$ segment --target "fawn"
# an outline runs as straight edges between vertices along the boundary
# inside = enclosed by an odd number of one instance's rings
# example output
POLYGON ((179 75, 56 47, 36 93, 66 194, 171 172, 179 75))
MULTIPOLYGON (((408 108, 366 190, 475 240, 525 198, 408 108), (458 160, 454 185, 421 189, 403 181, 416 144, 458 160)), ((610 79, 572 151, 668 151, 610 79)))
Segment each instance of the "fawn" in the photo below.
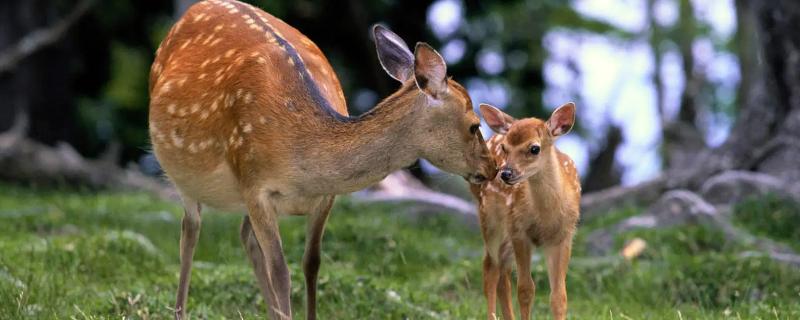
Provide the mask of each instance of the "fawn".
POLYGON ((180 273, 175 308, 175 318, 185 318, 193 252, 199 236, 202 204, 228 211, 247 211, 240 229, 240 237, 251 263, 272 319, 292 319, 290 299, 290 276, 284 258, 278 224, 280 215, 308 215, 303 271, 305 275, 308 319, 316 319, 316 286, 320 260, 320 242, 335 195, 356 191, 379 181, 392 172, 423 158, 446 171, 464 176, 474 184, 496 175, 496 168, 478 129, 480 121, 464 88, 446 76, 446 64, 441 56, 426 43, 418 43, 413 54, 401 38, 384 27, 375 25, 373 32, 380 63, 387 73, 402 84, 399 90, 360 117, 349 117, 344 96, 333 69, 319 48, 299 31, 256 7, 237 1, 210 0, 193 5, 168 33, 156 53, 149 80, 150 103, 149 128, 153 149, 166 175, 178 189, 184 206, 180 246, 180 273))
POLYGON ((571 131, 575 118, 575 105, 569 102, 555 110, 547 121, 531 118, 516 120, 493 106, 480 104, 480 110, 486 122, 497 134, 486 143, 500 168, 499 177, 483 185, 471 185, 471 191, 479 201, 479 219, 485 246, 483 265, 484 294, 487 300, 489 319, 496 319, 496 300, 498 295, 504 319, 514 319, 511 297, 511 275, 512 261, 516 261, 518 275, 517 288, 519 305, 522 319, 529 319, 531 305, 536 290, 530 273, 531 253, 534 246, 544 247, 551 290, 550 301, 551 309, 555 319, 565 319, 567 309, 566 274, 571 252, 572 239, 579 218, 580 182, 573 161, 554 146, 555 139, 571 131))

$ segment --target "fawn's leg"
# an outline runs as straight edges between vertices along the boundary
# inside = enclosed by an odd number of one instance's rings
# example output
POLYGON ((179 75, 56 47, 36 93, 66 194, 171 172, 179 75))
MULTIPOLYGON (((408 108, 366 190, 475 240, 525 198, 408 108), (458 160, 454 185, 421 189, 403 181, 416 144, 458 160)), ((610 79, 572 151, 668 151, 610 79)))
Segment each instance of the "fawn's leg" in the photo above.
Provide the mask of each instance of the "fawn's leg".
POLYGON ((530 242, 527 238, 512 240, 512 244, 516 262, 518 275, 517 284, 518 302, 519 300, 521 319, 526 320, 530 319, 531 307, 535 293, 535 285, 530 272, 531 256, 532 247, 530 242))
POLYGON ((484 294, 487 300, 488 314, 488 320, 494 320, 498 319, 496 315, 496 301, 498 282, 500 275, 500 269, 498 263, 493 261, 488 252, 484 254, 483 267, 483 276, 484 294))
POLYGON ((335 197, 331 196, 323 198, 317 209, 309 213, 307 224, 305 250, 303 258, 303 268, 306 284, 307 310, 306 318, 310 320, 316 319, 316 310, 317 280, 321 260, 320 258, 321 242, 327 220, 335 197))
POLYGON ((201 206, 199 202, 182 195, 181 197, 184 204, 184 215, 182 221, 180 244, 180 273, 175 308, 175 319, 184 319, 186 316, 186 304, 188 296, 188 291, 191 275, 191 269, 194 250, 198 241, 201 224, 201 206))
POLYGON ((547 249, 547 266, 551 290, 550 299, 551 310, 555 320, 566 319, 567 307, 566 275, 571 253, 571 238, 565 240, 560 244, 547 249))
POLYGON ((512 276, 510 266, 501 268, 499 283, 497 290, 501 309, 504 320, 514 320, 514 317, 512 301, 512 285, 511 280, 512 276))
POLYGON ((249 216, 245 215, 240 228, 240 239, 249 258, 253 266, 254 272, 262 295, 265 299, 269 293, 266 275, 266 264, 261 246, 259 244, 253 231, 249 216))
POLYGON ((270 318, 274 320, 292 319, 290 296, 291 287, 289 270, 284 258, 278 223, 278 215, 273 205, 266 199, 256 196, 247 200, 249 221, 252 225, 252 229, 260 246, 265 268, 261 274, 265 278, 267 294, 265 298, 269 309, 270 318))

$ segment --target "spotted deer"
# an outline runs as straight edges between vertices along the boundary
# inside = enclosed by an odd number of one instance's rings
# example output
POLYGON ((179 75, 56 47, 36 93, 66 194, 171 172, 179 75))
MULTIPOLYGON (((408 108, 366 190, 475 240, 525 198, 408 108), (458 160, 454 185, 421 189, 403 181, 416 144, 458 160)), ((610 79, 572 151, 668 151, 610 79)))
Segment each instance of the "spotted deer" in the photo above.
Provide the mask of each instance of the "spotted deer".
POLYGON ((479 220, 485 247, 483 266, 484 293, 487 300, 489 319, 496 319, 496 302, 499 297, 503 319, 514 319, 511 297, 511 275, 512 263, 516 261, 518 277, 517 286, 518 300, 522 319, 529 319, 535 290, 530 270, 532 247, 542 247, 545 252, 551 290, 550 300, 551 310, 555 319, 565 319, 567 308, 566 274, 571 252, 572 239, 579 217, 580 183, 574 163, 568 156, 557 149, 554 143, 557 138, 571 131, 575 118, 575 104, 569 102, 555 110, 547 121, 534 118, 517 120, 490 105, 482 104, 480 110, 486 122, 496 134, 486 143, 500 168, 498 178, 481 185, 472 185, 470 189, 479 202, 479 220))
POLYGON ((289 271, 283 256, 278 220, 281 215, 308 215, 307 232, 303 268, 306 284, 307 318, 316 319, 316 284, 320 261, 320 242, 335 195, 356 191, 379 181, 390 173, 423 158, 446 171, 463 176, 476 184, 496 174, 496 168, 478 129, 480 121, 464 88, 446 76, 446 66, 441 56, 426 43, 418 43, 413 54, 401 38, 384 27, 376 25, 373 30, 379 61, 389 75, 401 83, 400 89, 360 117, 349 117, 340 84, 332 68, 319 48, 300 32, 272 15, 243 2, 211 0, 193 5, 168 33, 158 49, 149 80, 150 103, 149 128, 154 152, 166 175, 179 191, 185 209, 180 240, 180 273, 175 308, 175 318, 184 318, 194 249, 198 239, 201 222, 201 204, 227 211, 246 211, 239 235, 254 269, 258 283, 272 319, 291 319, 289 271))

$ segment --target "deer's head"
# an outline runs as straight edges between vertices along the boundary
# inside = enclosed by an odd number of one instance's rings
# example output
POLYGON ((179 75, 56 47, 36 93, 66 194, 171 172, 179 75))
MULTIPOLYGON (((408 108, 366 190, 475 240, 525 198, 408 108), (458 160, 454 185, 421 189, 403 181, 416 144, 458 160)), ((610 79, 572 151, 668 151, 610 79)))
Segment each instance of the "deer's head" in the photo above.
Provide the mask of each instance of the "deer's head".
POLYGON ((441 55, 426 43, 417 43, 413 54, 401 38, 383 26, 376 25, 373 29, 379 59, 382 66, 390 76, 404 85, 393 97, 414 104, 416 114, 415 127, 410 129, 420 133, 415 135, 420 156, 445 171, 461 175, 473 183, 481 183, 497 174, 495 164, 487 149, 480 131, 480 119, 473 109, 472 101, 466 91, 461 85, 447 77, 446 71, 447 67, 441 55))
POLYGON ((480 105, 481 114, 494 132, 504 135, 501 146, 503 162, 500 169, 500 177, 506 184, 514 184, 533 176, 545 169, 551 160, 554 152, 554 142, 558 137, 567 133, 572 129, 575 119, 575 104, 571 102, 563 105, 556 109, 546 122, 536 118, 529 118, 517 120, 501 111, 495 107, 485 104, 480 105))

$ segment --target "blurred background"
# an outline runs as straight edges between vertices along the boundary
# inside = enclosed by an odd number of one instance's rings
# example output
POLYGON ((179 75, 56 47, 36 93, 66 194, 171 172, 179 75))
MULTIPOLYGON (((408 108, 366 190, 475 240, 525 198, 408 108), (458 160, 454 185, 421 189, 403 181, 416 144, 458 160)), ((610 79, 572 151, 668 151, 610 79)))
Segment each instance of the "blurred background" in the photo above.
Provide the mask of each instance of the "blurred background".
MULTIPOLYGON (((560 146, 577 161, 587 192, 622 183, 634 184, 654 177, 670 164, 666 147, 686 139, 695 147, 718 146, 726 139, 737 112, 737 102, 745 98, 739 89, 743 73, 741 60, 755 49, 743 44, 742 35, 753 30, 737 28, 737 15, 748 9, 731 1, 644 0, 640 1, 473 1, 445 0, 437 1, 251 1, 304 32, 320 46, 333 65, 343 85, 351 113, 363 113, 393 91, 397 84, 380 69, 369 32, 371 24, 384 23, 411 43, 423 40, 437 47, 447 61, 449 74, 467 87, 475 103, 491 103, 518 117, 547 117, 552 109, 568 101, 578 102, 578 131, 560 140, 560 146)), ((0 131, 9 129, 16 113, 26 112, 30 118, 28 137, 49 145, 66 142, 82 155, 93 158, 115 146, 113 157, 119 165, 137 161, 153 172, 148 159, 147 117, 148 97, 146 81, 156 48, 173 23, 193 1, 4 1, 0 46, 11 50, 15 44, 28 50, 5 52, 0 78, 0 98, 5 102, 0 114, 0 131), (37 37, 36 31, 47 31, 47 38, 37 37)))
MULTIPOLYGON (((343 87, 351 114, 362 114, 398 87, 379 67, 369 27, 376 23, 385 24, 410 44, 423 40, 434 46, 448 63, 448 74, 467 88, 477 109, 478 103, 491 103, 514 116, 547 118, 552 110, 569 100, 578 103, 577 128, 558 140, 558 146, 575 160, 583 181, 583 218, 576 241, 577 281, 590 281, 577 291, 589 297, 605 289, 621 295, 627 291, 653 291, 652 297, 611 300, 606 304, 584 306, 604 313, 647 312, 634 306, 649 304, 664 307, 665 312, 685 304, 698 308, 686 311, 711 318, 775 312, 775 318, 791 318, 800 312, 800 4, 792 0, 247 1, 282 19, 314 40, 333 65, 343 87), (633 267, 619 264, 640 257, 663 264, 633 267), (668 282, 691 282, 692 287, 671 287, 668 282), (684 267, 676 267, 701 253, 702 258, 684 267), (630 280, 616 292, 610 283, 630 280), (657 305, 658 297, 667 296, 666 304, 657 305)), ((0 216, 21 238, 0 238, 2 246, 84 227, 69 220, 103 221, 100 228, 134 233, 110 238, 154 242, 154 249, 173 253, 178 248, 175 204, 161 203, 151 209, 139 192, 169 198, 169 188, 159 181, 160 167, 149 152, 147 79, 157 46, 181 14, 196 1, 0 0, 0 216), (162 228, 175 237, 161 239, 151 224, 106 215, 108 209, 124 216, 126 211, 147 208, 165 218, 162 228)), ((427 230, 473 249, 440 260, 442 269, 463 263, 464 279, 439 279, 473 295, 456 299, 432 289, 431 296, 404 297, 401 282, 373 283, 389 314, 414 318, 478 317, 480 242, 474 229, 475 210, 460 178, 443 174, 424 161, 409 168, 410 173, 392 177, 375 188, 344 198, 336 207, 343 211, 400 211, 413 218, 370 216, 378 225, 389 220, 427 230), (459 305, 425 304, 432 299, 459 300, 459 305)), ((137 291, 110 291, 113 313, 143 316, 163 306, 168 294, 136 298, 137 291)), ((36 314, 36 295, 26 300, 10 289, 18 304, 0 310, 21 316, 36 314)), ((0 256, 0 278, 17 279, 25 287, 36 287, 35 281, 14 275, 13 254, 0 256)), ((223 235, 212 234, 201 243, 235 240, 235 223, 227 218, 216 218, 221 225, 232 224, 223 235)), ((199 253, 202 259, 220 263, 241 258, 240 253, 199 253)), ((175 268, 176 255, 169 255, 159 268, 175 268)), ((329 274, 331 281, 352 282, 349 276, 329 274)), ((424 247, 420 251, 444 252, 457 249, 424 247)), ((409 260, 429 261, 432 258, 420 252, 409 260)), ((405 235, 398 229, 395 237, 412 239, 429 236, 405 235)), ((113 259, 131 257, 127 247, 113 259)), ((368 309, 354 311, 361 318, 371 315, 368 309)), ((375 292, 360 292, 366 300, 374 299, 375 292)), ((388 248, 361 247, 382 254, 388 248)), ((388 271, 405 280, 404 270, 388 271)), ((165 291, 171 290, 171 278, 164 280, 165 291)), ((339 229, 360 219, 342 221, 339 229)))

